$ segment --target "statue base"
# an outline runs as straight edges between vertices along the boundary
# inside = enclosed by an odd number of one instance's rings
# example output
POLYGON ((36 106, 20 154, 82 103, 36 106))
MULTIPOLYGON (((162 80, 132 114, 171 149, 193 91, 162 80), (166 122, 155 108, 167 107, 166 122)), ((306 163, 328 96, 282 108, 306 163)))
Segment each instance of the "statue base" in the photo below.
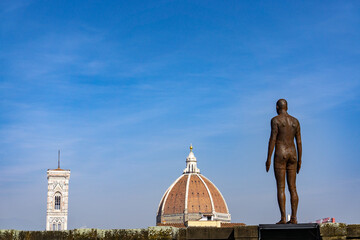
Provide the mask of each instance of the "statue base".
POLYGON ((262 240, 289 239, 287 240, 302 240, 306 239, 311 240, 321 240, 320 233, 320 229, 318 223, 310 223, 308 224, 259 224, 259 239, 262 240))

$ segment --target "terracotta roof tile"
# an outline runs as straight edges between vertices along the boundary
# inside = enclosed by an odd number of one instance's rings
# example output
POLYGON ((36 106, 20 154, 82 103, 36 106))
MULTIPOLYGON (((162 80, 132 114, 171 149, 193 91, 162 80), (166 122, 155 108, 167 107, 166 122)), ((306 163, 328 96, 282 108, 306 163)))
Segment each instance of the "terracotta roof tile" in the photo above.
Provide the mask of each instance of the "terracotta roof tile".
POLYGON ((191 175, 189 186, 188 201, 188 212, 191 213, 201 212, 202 213, 211 213, 212 209, 210 197, 208 192, 204 184, 198 176, 199 175, 191 175))
MULTIPOLYGON (((181 228, 186 228, 185 224, 183 223, 157 223, 157 226, 167 226, 181 228)), ((247 224, 241 223, 226 223, 222 222, 221 225, 221 227, 225 227, 225 228, 227 227, 231 228, 229 227, 244 226, 247 224)))
POLYGON ((186 228, 185 224, 183 223, 157 223, 157 226, 167 226, 181 228, 186 228))
POLYGON ((158 216, 162 214, 166 215, 177 214, 183 214, 185 209, 185 204, 186 190, 188 191, 188 196, 187 207, 188 213, 193 213, 212 214, 213 210, 210 196, 208 190, 209 190, 214 204, 215 212, 220 213, 228 214, 227 206, 224 199, 219 191, 212 182, 202 175, 196 174, 191 174, 190 178, 188 174, 184 174, 176 181, 172 188, 167 190, 159 205, 158 216), (188 179, 189 179, 188 188, 186 189, 188 179), (162 207, 164 210, 163 214, 161 211, 162 207))
POLYGON ((208 187, 212 196, 213 201, 214 203, 215 211, 219 213, 228 213, 227 209, 226 204, 221 194, 217 189, 206 177, 202 176, 202 178, 208 187))
POLYGON ((182 213, 184 212, 185 204, 185 193, 187 180, 187 176, 185 175, 181 178, 180 178, 170 191, 168 194, 165 204, 164 209, 164 214, 173 214, 182 213))
POLYGON ((221 225, 221 227, 231 227, 240 226, 244 226, 247 224, 241 223, 228 223, 222 222, 221 225))

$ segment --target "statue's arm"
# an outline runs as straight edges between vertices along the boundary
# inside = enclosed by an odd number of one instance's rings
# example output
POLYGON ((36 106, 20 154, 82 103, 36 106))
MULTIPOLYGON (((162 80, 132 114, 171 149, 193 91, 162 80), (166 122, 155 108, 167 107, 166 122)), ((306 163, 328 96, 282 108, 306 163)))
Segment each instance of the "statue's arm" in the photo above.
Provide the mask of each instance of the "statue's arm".
POLYGON ((302 145, 300 129, 300 123, 298 122, 297 130, 296 133, 295 137, 297 146, 297 161, 298 159, 297 168, 297 173, 299 173, 301 167, 302 159, 302 145))
POLYGON ((271 121, 271 133, 268 146, 268 154, 266 164, 266 171, 268 172, 270 168, 271 162, 271 158, 275 145, 278 132, 278 126, 276 120, 273 118, 271 121))

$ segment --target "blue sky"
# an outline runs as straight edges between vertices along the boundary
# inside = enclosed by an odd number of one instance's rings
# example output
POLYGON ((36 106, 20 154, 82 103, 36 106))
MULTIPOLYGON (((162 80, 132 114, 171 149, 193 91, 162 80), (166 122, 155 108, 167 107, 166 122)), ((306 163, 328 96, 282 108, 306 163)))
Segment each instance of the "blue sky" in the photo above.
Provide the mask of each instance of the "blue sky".
POLYGON ((91 227, 102 228, 135 228, 155 225, 156 209, 166 188, 182 173, 191 142, 202 173, 216 184, 226 199, 233 221, 249 224, 274 223, 279 219, 273 172, 265 173, 265 165, 271 118, 275 115, 275 103, 280 98, 287 98, 289 105, 289 113, 299 119, 302 128, 303 150, 303 166, 297 180, 299 197, 299 222, 308 222, 325 217, 335 217, 337 222, 360 223, 360 147, 360 2, 354 1, 198 1, 1 1, 0 6, 0 200, 0 228, 45 230, 47 180, 46 169, 57 167, 57 150, 61 148, 62 168, 71 169, 69 208, 69 228, 91 227))

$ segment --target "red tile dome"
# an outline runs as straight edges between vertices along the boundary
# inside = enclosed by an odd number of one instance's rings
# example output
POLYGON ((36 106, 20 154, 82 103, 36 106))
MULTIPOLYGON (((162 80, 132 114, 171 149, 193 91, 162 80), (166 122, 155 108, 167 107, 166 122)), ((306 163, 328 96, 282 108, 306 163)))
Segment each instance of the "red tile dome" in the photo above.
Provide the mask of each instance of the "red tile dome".
POLYGON ((164 223, 183 223, 190 220, 216 220, 226 222, 230 222, 231 218, 226 202, 219 190, 211 181, 201 174, 199 169, 197 167, 197 161, 192 151, 192 147, 190 147, 190 154, 186 160, 187 166, 185 169, 183 174, 167 189, 160 202, 157 214, 157 224, 164 223))

